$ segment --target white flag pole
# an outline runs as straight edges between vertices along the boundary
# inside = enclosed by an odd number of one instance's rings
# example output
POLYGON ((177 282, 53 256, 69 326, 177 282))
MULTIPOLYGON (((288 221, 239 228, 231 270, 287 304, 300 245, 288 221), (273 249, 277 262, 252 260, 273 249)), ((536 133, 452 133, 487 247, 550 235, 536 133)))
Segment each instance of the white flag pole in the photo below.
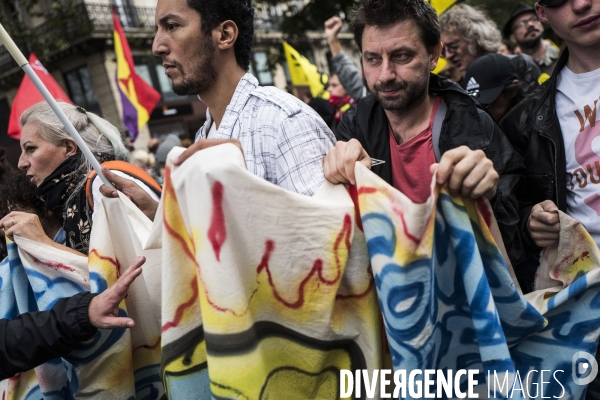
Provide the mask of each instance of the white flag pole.
POLYGON ((20 50, 0 23, 0 43, 4 45, 17 63, 24 71, 31 80, 55 113, 66 129, 104 184, 114 190, 113 186, 104 175, 101 170, 101 166, 63 111, 34 71, 20 50))

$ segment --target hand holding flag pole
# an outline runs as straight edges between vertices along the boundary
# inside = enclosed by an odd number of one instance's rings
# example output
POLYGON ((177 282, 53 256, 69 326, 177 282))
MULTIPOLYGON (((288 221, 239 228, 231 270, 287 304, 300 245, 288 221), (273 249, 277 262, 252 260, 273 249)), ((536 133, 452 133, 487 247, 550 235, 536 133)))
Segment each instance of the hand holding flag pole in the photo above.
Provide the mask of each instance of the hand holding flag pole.
POLYGON ((101 179, 104 184, 110 188, 114 189, 113 186, 103 174, 99 163, 70 121, 34 71, 20 50, 0 23, 0 43, 4 45, 17 63, 24 71, 31 80, 63 124, 86 158, 101 179))

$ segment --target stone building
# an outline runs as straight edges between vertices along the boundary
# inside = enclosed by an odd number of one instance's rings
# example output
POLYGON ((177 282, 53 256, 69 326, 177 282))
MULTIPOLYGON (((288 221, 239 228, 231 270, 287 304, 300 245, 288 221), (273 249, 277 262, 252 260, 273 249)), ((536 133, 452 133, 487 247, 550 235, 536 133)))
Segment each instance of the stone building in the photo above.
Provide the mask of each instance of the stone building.
MULTIPOLYGON (((88 110, 101 114, 120 128, 121 103, 115 80, 116 60, 114 51, 111 7, 115 5, 133 54, 137 73, 161 93, 162 97, 154 111, 147 126, 135 143, 136 147, 143 148, 150 137, 159 137, 173 132, 190 139, 204 121, 206 108, 196 96, 178 96, 172 92, 170 81, 165 74, 160 58, 153 56, 151 49, 154 32, 155 0, 74 1, 73 5, 60 7, 56 4, 69 4, 47 0, 39 0, 30 13, 21 9, 19 0, 0 3, 0 11, 7 21, 12 21, 32 28, 33 40, 22 40, 17 42, 27 57, 32 50, 74 102, 88 110), (65 19, 60 18, 61 13, 66 15, 65 19)), ((250 72, 257 77, 261 85, 273 85, 285 91, 289 83, 289 75, 285 62, 277 64, 271 70, 268 59, 277 59, 277 54, 282 51, 282 33, 277 29, 287 7, 285 3, 273 7, 257 2, 255 6, 255 42, 250 72)), ((23 75, 20 69, 4 47, 0 45, 0 145, 16 149, 8 152, 14 164, 19 155, 18 142, 7 137, 6 133, 11 104, 23 75)), ((322 32, 306 32, 312 49, 304 54, 324 72, 329 72, 329 51, 322 32)), ((352 43, 350 33, 342 33, 341 38, 346 50, 358 60, 358 54, 352 43)))

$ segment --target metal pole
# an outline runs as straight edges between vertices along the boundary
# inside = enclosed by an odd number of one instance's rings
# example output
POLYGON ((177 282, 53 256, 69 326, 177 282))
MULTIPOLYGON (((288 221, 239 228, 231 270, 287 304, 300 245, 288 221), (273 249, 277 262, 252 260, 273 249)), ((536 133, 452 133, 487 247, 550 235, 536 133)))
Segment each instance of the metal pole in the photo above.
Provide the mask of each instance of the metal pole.
POLYGON ((0 23, 0 41, 7 49, 15 60, 31 80, 55 113, 90 164, 105 185, 114 190, 113 186, 104 175, 101 170, 101 166, 68 118, 29 64, 27 60, 0 23))

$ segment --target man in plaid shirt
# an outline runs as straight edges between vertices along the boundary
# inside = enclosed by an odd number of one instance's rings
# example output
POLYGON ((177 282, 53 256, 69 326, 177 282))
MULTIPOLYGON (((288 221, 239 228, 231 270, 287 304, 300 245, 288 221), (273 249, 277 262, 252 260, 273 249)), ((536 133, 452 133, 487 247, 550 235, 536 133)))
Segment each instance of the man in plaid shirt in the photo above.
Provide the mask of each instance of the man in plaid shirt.
MULTIPOLYGON (((162 57, 166 75, 172 80, 174 92, 180 95, 197 94, 208 107, 207 120, 196 136, 196 143, 186 150, 174 163, 178 166, 198 150, 218 144, 233 141, 243 152, 249 170, 258 176, 283 188, 311 196, 324 181, 323 158, 335 143, 334 135, 318 114, 300 100, 273 87, 260 87, 256 79, 248 71, 252 55, 251 49, 254 32, 254 12, 250 0, 158 0, 155 18, 157 30, 153 46, 154 54, 162 57)), ((158 203, 148 199, 138 186, 105 171, 108 178, 117 189, 128 195, 145 214, 153 217, 158 203)), ((116 197, 116 191, 103 187, 101 192, 109 197, 116 197)))

